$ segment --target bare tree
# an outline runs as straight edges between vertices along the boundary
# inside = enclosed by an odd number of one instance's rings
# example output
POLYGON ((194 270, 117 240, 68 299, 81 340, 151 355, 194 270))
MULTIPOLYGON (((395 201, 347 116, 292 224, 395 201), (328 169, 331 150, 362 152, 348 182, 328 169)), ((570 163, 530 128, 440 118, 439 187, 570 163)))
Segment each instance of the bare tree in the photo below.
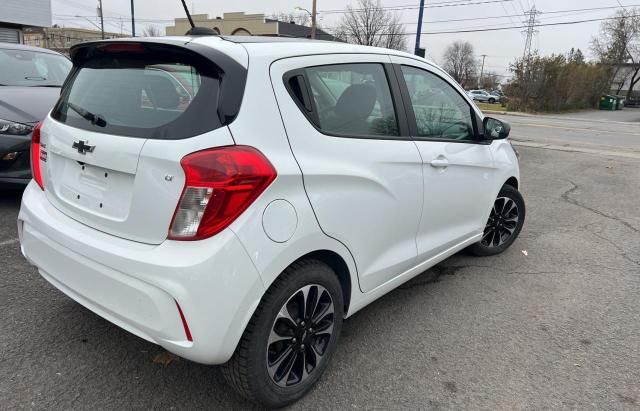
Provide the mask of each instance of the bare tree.
POLYGON ((282 21, 282 22, 293 23, 303 26, 311 26, 311 18, 309 14, 305 12, 301 13, 285 13, 279 12, 281 13, 274 13, 268 17, 271 19, 282 21))
POLYGON ((390 48, 400 50, 406 50, 404 27, 400 22, 400 17, 396 14, 388 11, 383 8, 379 0, 358 0, 357 6, 348 5, 346 11, 336 29, 334 36, 346 42, 363 45, 390 48))
POLYGON ((157 37, 164 36, 164 31, 159 26, 153 25, 148 25, 143 29, 142 33, 142 37, 157 37))
POLYGON ((489 90, 493 90, 497 89, 499 84, 500 84, 500 77, 497 73, 488 71, 483 74, 481 81, 481 87, 484 89, 489 90))
POLYGON ((630 84, 626 97, 630 97, 634 87, 640 80, 640 20, 638 16, 640 9, 626 9, 617 11, 614 19, 606 20, 601 24, 599 36, 592 39, 591 49, 602 63, 613 66, 611 81, 617 86, 616 94, 620 93, 630 76, 630 84), (623 69, 626 64, 630 70, 623 69))
POLYGON ((447 47, 443 55, 443 68, 460 84, 464 87, 468 84, 471 79, 475 76, 477 69, 477 61, 474 52, 473 46, 469 42, 455 41, 447 47))

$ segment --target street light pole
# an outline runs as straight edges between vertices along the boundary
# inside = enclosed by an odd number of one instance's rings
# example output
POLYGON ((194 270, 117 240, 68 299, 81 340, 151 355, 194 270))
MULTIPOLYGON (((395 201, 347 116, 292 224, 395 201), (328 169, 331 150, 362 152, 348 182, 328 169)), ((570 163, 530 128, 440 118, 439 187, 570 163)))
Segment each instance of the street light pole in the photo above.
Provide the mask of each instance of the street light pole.
POLYGON ((295 9, 296 10, 304 11, 305 12, 311 17, 312 23, 310 36, 311 40, 316 38, 316 26, 317 28, 316 17, 317 13, 316 6, 316 0, 313 0, 312 7, 312 12, 302 7, 296 6, 295 9))
POLYGON ((135 32, 135 28, 134 5, 134 0, 131 0, 131 17, 132 33, 132 37, 134 37, 136 36, 135 32))
POLYGON ((101 27, 101 37, 104 41, 105 38, 104 27, 103 15, 102 0, 98 0, 99 4, 100 25, 101 27))
POLYGON ((420 5, 417 26, 417 28, 415 44, 414 54, 416 55, 420 55, 420 45, 422 26, 424 7, 425 0, 420 0, 420 5))
POLYGON ((311 35, 311 39, 315 39, 316 37, 316 17, 317 13, 316 4, 316 0, 313 0, 312 5, 312 17, 311 15, 312 20, 311 35))

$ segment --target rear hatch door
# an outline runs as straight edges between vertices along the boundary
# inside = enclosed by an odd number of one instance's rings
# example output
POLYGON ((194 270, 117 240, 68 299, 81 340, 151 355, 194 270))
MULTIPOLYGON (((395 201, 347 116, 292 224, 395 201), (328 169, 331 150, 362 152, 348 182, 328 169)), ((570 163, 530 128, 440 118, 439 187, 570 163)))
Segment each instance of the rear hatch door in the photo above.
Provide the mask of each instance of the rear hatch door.
MULTIPOLYGON (((156 245, 166 239, 171 220, 184 185, 184 174, 179 161, 187 154, 206 148, 235 144, 226 124, 235 118, 227 103, 223 115, 216 109, 222 103, 224 68, 213 64, 197 52, 173 45, 131 42, 127 43, 100 43, 76 52, 73 70, 62 93, 60 100, 43 126, 41 135, 42 149, 41 157, 46 197, 53 205, 66 215, 93 228, 119 237, 156 245)), ((218 56, 219 64, 243 66, 234 60, 218 56)))

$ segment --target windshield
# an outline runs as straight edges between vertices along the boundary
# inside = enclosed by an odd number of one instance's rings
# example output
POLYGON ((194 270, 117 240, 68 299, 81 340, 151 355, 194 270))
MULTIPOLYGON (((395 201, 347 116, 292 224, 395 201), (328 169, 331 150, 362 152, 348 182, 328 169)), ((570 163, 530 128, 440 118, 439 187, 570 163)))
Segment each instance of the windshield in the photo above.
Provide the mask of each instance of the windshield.
POLYGON ((13 49, 0 49, 0 85, 5 86, 53 86, 60 87, 63 83, 72 67, 72 64, 70 60, 60 55, 27 50, 13 49))

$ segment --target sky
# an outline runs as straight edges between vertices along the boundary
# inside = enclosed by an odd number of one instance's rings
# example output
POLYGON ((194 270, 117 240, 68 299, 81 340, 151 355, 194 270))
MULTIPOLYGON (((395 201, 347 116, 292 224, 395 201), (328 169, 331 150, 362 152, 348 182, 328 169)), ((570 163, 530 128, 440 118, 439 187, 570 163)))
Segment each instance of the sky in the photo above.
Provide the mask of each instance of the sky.
MULTIPOLYGON (((422 33, 522 26, 525 19, 524 12, 534 6, 541 13, 536 17, 540 24, 546 24, 611 17, 621 5, 627 7, 640 6, 640 0, 425 0, 422 33), (590 8, 602 8, 599 10, 583 10, 590 8)), ((422 34, 421 44, 426 50, 427 57, 438 63, 442 62, 442 55, 448 45, 457 40, 468 41, 473 45, 477 56, 485 54, 485 71, 494 72, 507 78, 509 74, 509 63, 522 56, 525 43, 525 36, 520 28, 505 30, 443 34, 422 34)), ((533 39, 532 46, 544 55, 555 53, 566 53, 572 48, 580 48, 587 57, 591 57, 590 46, 591 39, 597 35, 601 21, 594 21, 578 24, 537 27, 538 32, 533 39)), ((311 9, 311 0, 187 0, 187 4, 194 13, 208 13, 211 17, 220 16, 225 12, 243 11, 247 13, 262 13, 269 15, 280 12, 287 13, 295 12, 295 6, 311 9)), ((99 23, 96 11, 97 0, 52 0, 54 23, 66 26, 93 28, 99 23)), ((174 17, 185 17, 180 0, 135 0, 136 33, 149 24, 160 26, 170 25, 174 17)), ((131 33, 130 10, 130 0, 103 0, 106 31, 131 33)), ((338 25, 348 4, 356 5, 358 0, 317 0, 319 24, 330 32, 338 25)), ((384 7, 401 9, 392 11, 398 14, 408 33, 416 33, 419 0, 380 0, 384 7)), ((413 51, 415 40, 415 34, 406 35, 408 50, 413 51)))

